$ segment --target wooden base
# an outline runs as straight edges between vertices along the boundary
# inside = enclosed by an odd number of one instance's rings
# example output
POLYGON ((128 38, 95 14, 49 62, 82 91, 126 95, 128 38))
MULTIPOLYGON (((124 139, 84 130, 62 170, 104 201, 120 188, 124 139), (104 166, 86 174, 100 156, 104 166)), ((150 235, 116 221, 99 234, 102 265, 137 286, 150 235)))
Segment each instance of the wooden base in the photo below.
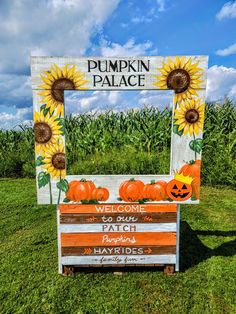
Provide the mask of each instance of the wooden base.
MULTIPOLYGON (((104 269, 108 269, 113 267, 111 266, 100 265, 102 266, 95 265, 97 266, 91 265, 87 265, 85 266, 63 266, 62 269, 62 275, 65 276, 74 276, 78 269, 82 269, 86 272, 88 270, 88 266, 90 271, 91 272, 97 272, 98 270, 102 272, 104 269)), ((123 275, 123 273, 127 271, 127 268, 133 268, 134 270, 134 266, 141 268, 145 267, 146 268, 163 267, 163 271, 167 276, 172 275, 175 273, 175 266, 174 264, 172 265, 130 265, 128 266, 120 265, 121 270, 119 272, 118 270, 112 271, 114 275, 123 275)))
POLYGON ((165 265, 164 268, 164 273, 167 275, 173 275, 175 271, 175 266, 173 265, 165 265))
POLYGON ((75 267, 73 266, 63 266, 63 270, 62 275, 65 276, 74 276, 75 274, 75 267))
POLYGON ((92 272, 101 271, 119 272, 118 273, 126 272, 136 267, 137 271, 144 268, 162 267, 167 276, 179 271, 179 242, 180 206, 149 206, 146 210, 154 210, 150 212, 130 214, 102 214, 86 213, 80 213, 81 210, 92 211, 93 208, 88 209, 79 205, 73 206, 67 205, 67 209, 66 213, 63 212, 64 208, 59 206, 57 212, 58 240, 58 267, 59 273, 65 276, 73 276, 76 268, 86 272, 89 267, 92 272), (133 229, 126 232, 107 231, 102 232, 104 226, 119 226, 124 225, 127 229, 130 225, 133 229), (99 221, 104 218, 115 219, 115 223, 105 223, 99 221), (124 223, 117 220, 122 219, 134 219, 136 223, 124 223), (96 223, 90 221, 91 215, 100 220, 96 223), (153 222, 145 222, 148 216, 153 222), (105 240, 113 241, 115 244, 112 245, 105 240), (121 241, 117 243, 113 240, 121 241))

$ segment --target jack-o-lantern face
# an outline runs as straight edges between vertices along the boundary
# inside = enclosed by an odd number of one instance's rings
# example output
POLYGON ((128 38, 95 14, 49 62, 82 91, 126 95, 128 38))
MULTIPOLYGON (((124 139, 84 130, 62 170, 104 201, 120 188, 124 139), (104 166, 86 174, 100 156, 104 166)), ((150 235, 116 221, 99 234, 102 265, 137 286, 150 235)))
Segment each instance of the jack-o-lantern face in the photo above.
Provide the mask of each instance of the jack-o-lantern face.
POLYGON ((184 183, 176 180, 177 179, 172 179, 167 185, 166 191, 169 198, 176 201, 184 201, 190 198, 192 194, 192 189, 191 184, 184 183))

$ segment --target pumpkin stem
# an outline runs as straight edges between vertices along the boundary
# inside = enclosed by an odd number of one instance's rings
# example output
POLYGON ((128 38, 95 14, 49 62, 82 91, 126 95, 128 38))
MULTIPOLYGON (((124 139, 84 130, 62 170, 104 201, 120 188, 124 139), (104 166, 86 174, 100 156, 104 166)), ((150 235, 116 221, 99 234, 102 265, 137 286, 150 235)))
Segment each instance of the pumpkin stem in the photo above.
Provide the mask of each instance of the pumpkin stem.
POLYGON ((79 181, 82 182, 86 182, 88 181, 84 178, 83 178, 79 181))
POLYGON ((135 178, 130 178, 129 182, 130 181, 133 181, 131 182, 136 181, 135 178))
POLYGON ((195 164, 195 160, 191 160, 187 163, 190 165, 191 165, 195 164))
POLYGON ((156 183, 155 180, 151 180, 150 184, 152 185, 156 183))

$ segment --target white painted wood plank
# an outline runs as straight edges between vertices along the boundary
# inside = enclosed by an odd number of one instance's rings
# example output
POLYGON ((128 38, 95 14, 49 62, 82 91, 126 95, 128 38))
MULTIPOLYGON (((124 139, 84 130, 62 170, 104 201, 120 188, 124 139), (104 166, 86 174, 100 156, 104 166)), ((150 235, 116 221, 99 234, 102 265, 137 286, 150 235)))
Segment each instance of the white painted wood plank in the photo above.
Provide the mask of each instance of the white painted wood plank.
MULTIPOLYGON (((77 58, 71 57, 31 57, 31 65, 32 87, 34 89, 39 89, 39 87, 42 83, 40 76, 41 72, 50 70, 50 65, 57 64, 60 68, 65 66, 67 63, 71 68, 74 64, 85 74, 85 78, 88 82, 85 86, 90 90, 136 90, 151 89, 149 90, 159 89, 153 84, 157 81, 155 76, 159 75, 159 71, 157 69, 162 67, 162 61, 167 62, 168 57, 156 56, 147 56, 143 57, 81 57, 77 58), (149 64, 149 72, 136 68, 137 71, 128 71, 127 68, 120 71, 108 71, 100 72, 98 68, 93 70, 89 70, 88 64, 88 60, 92 60, 96 62, 100 61, 104 66, 107 61, 113 62, 117 60, 121 60, 133 62, 134 66, 140 60, 146 63, 144 64, 149 64), (110 79, 113 74, 115 82, 119 82, 123 74, 126 79, 131 75, 140 75, 138 74, 145 75, 143 82, 143 86, 129 86, 125 87, 122 85, 121 87, 117 86, 108 86, 106 85, 102 87, 98 85, 94 86, 94 75, 100 75, 104 77, 105 75, 109 75, 110 79)), ((203 77, 205 77, 206 73, 208 57, 204 56, 191 56, 193 61, 193 62, 200 61, 199 66, 203 68, 203 77)), ((206 87, 206 81, 204 78, 200 87, 203 89, 206 87)), ((190 56, 186 56, 188 59, 190 56)))
POLYGON ((180 251, 179 247, 180 243, 179 244, 180 240, 180 205, 178 205, 177 212, 177 222, 176 239, 176 260, 175 271, 178 272, 179 270, 179 259, 180 251))
POLYGON ((122 264, 120 265, 127 264, 125 265, 134 264, 175 264, 176 262, 176 255, 171 254, 169 255, 152 255, 132 256, 122 255, 116 256, 118 255, 104 256, 65 256, 61 258, 62 262, 62 265, 75 265, 73 266, 80 265, 117 265, 122 264))
POLYGON ((176 223, 155 223, 147 224, 149 223, 125 224, 118 223, 116 224, 110 224, 101 223, 97 224, 61 224, 59 228, 60 232, 63 233, 85 233, 102 232, 106 233, 121 232, 129 233, 130 232, 176 232, 176 223))
POLYGON ((61 237, 59 229, 60 229, 60 210, 58 205, 57 207, 57 233, 58 249, 58 270, 59 274, 62 274, 63 273, 63 269, 61 259, 61 237))

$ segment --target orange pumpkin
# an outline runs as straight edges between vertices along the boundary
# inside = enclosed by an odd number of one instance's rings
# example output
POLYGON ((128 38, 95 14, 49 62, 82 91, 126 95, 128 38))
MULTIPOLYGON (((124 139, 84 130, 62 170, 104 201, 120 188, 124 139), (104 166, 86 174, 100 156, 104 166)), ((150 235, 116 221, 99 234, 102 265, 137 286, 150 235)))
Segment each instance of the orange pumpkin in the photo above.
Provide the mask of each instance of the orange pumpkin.
POLYGON ((175 201, 184 201, 188 199, 192 196, 192 188, 191 184, 181 182, 175 179, 172 179, 167 185, 166 191, 169 198, 175 201))
POLYGON ((74 181, 69 182, 68 187, 69 187, 67 192, 66 193, 66 198, 72 201, 76 200, 75 199, 74 195, 74 191, 73 187, 77 184, 78 181, 76 180, 72 180, 74 181))
POLYGON ((92 198, 92 192, 95 188, 95 186, 93 182, 91 181, 87 181, 84 179, 79 180, 81 181, 75 180, 70 182, 69 184, 69 188, 66 194, 66 196, 69 200, 78 202, 84 200, 91 200, 92 198))
POLYGON ((120 197, 123 201, 130 202, 136 202, 143 199, 143 194, 144 184, 142 181, 133 179, 131 179, 129 180, 124 182, 120 185, 119 189, 119 193, 120 197))
POLYGON ((165 199, 166 197, 166 193, 165 188, 167 184, 165 181, 158 181, 156 182, 154 181, 149 184, 147 184, 144 186, 143 193, 143 197, 151 200, 152 201, 160 201, 165 199))
POLYGON ((200 199, 200 178, 196 178, 192 181, 191 185, 192 185, 193 195, 194 197, 195 195, 196 199, 200 199))
POLYGON ((182 167, 179 172, 179 173, 183 173, 183 175, 187 176, 191 176, 193 178, 200 178, 200 172, 201 160, 197 160, 195 161, 191 161, 183 166, 182 167))
POLYGON ((109 197, 109 192, 107 188, 97 187, 99 188, 95 188, 92 192, 92 198, 93 200, 102 201, 107 201, 109 197))

